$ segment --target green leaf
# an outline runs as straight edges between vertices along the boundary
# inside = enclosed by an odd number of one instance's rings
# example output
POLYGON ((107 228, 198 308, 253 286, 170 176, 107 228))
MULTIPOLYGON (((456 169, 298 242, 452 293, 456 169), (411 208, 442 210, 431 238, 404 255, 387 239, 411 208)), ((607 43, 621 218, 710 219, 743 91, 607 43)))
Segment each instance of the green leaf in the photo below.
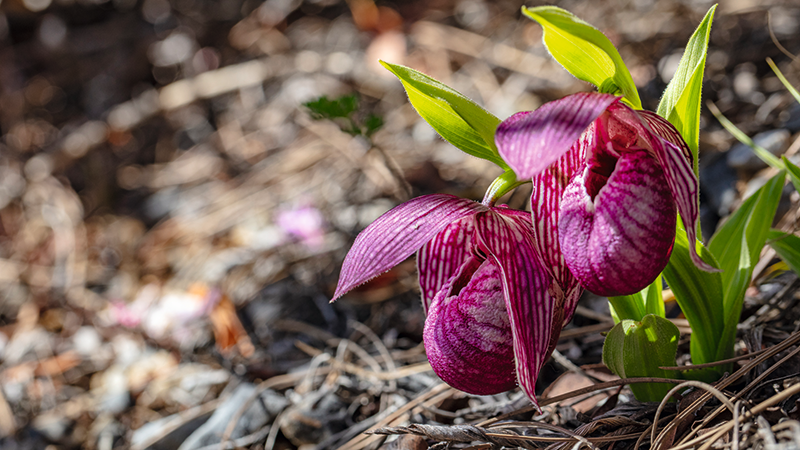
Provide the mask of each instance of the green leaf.
POLYGON ((713 115, 717 118, 721 125, 738 140, 742 143, 748 146, 753 150, 757 157, 770 166, 774 168, 781 169, 785 168, 782 161, 767 150, 758 145, 743 132, 725 117, 713 102, 709 102, 708 106, 713 115))
POLYGON ((732 356, 736 326, 738 323, 745 291, 749 285, 754 263, 758 261, 760 253, 764 245, 780 199, 785 179, 785 172, 781 171, 745 201, 735 213, 722 225, 709 242, 709 249, 718 261, 721 272, 723 291, 723 315, 725 322, 717 353, 717 359, 725 359, 732 356))
POLYGON ((663 290, 662 285, 662 277, 660 274, 651 284, 639 292, 629 295, 613 297, 609 297, 611 313, 615 323, 619 323, 622 320, 641 320, 646 314, 653 314, 660 317, 665 317, 665 309, 662 294, 663 290))
MULTIPOLYGON (((624 320, 613 327, 606 337, 603 348, 603 362, 616 374, 623 378, 630 377, 650 377, 675 378, 678 374, 673 371, 661 370, 659 366, 674 366, 678 343, 680 335, 678 328, 669 320, 649 313, 640 321, 624 320)), ((639 401, 661 401, 673 386, 661 383, 644 383, 630 386, 639 401)))
POLYGON ((375 133, 377 131, 384 125, 384 121, 382 117, 374 114, 370 114, 364 121, 365 132, 364 134, 368 137, 375 133))
POLYGON ((410 101, 421 117, 425 120, 447 141, 468 154, 491 161, 504 169, 509 168, 499 155, 494 142, 494 134, 500 120, 460 93, 430 77, 410 68, 381 61, 381 63, 401 81, 408 95, 410 101))
POLYGON ((314 101, 311 101, 304 104, 310 111, 313 118, 320 119, 348 118, 351 114, 357 110, 358 106, 358 95, 352 94, 337 99, 331 100, 323 96, 314 101))
POLYGON ((726 293, 724 297, 724 326, 719 345, 717 349, 716 360, 730 359, 733 355, 736 331, 740 318, 745 292, 751 281, 752 265, 750 250, 746 233, 742 233, 739 245, 740 249, 738 263, 729 273, 728 285, 726 285, 726 293))
POLYGON ((665 312, 665 307, 663 297, 663 292, 662 277, 660 274, 651 284, 642 291, 642 295, 644 299, 646 313, 655 315, 664 318, 666 317, 665 312))
POLYGON ((523 6, 522 13, 540 24, 544 29, 543 38, 544 44, 555 59, 569 72, 577 78, 595 85, 604 93, 619 94, 635 109, 641 109, 641 104, 636 87, 629 72, 617 50, 608 38, 596 28, 563 9, 553 6, 546 6, 527 8, 523 6))
POLYGON ((786 88, 793 96, 798 103, 800 103, 800 94, 788 81, 783 74, 775 64, 771 58, 767 58, 766 60, 774 72, 782 83, 786 88))
POLYGON ((638 292, 630 295, 611 297, 608 298, 613 312, 612 316, 616 322, 623 320, 633 320, 637 321, 642 319, 646 313, 645 302, 641 292, 638 292))
POLYGON ((676 72, 665 90, 656 112, 672 123, 681 134, 692 151, 695 173, 698 174, 698 165, 699 125, 703 77, 711 25, 716 6, 715 4, 709 10, 704 18, 689 40, 676 72))
POLYGON ((793 234, 783 232, 779 230, 771 229, 768 234, 769 244, 796 274, 800 274, 800 237, 793 234))
MULTIPOLYGON (((711 239, 708 247, 717 260, 722 271, 722 281, 724 288, 724 296, 725 300, 736 296, 730 292, 733 287, 731 283, 740 262, 740 254, 743 250, 743 242, 747 244, 750 261, 757 261, 765 242, 779 202, 785 178, 785 172, 781 171, 746 200, 742 204, 717 231, 711 239), (746 241, 742 241, 742 236, 746 236, 746 241)), ((724 309, 728 310, 731 306, 726 304, 724 309)))
MULTIPOLYGON (((686 233, 681 220, 679 218, 673 251, 668 264, 662 274, 673 292, 680 307, 692 326, 692 335, 690 343, 690 351, 693 364, 713 363, 719 337, 723 330, 723 320, 721 316, 723 309, 723 292, 721 274, 717 272, 706 272, 697 268, 691 260, 686 233)), ((704 261, 715 267, 719 267, 712 254, 698 240, 695 244, 698 253, 704 261)))
POLYGON ((782 156, 782 161, 784 164, 792 182, 796 190, 800 193, 800 168, 794 164, 787 158, 784 156, 782 156))

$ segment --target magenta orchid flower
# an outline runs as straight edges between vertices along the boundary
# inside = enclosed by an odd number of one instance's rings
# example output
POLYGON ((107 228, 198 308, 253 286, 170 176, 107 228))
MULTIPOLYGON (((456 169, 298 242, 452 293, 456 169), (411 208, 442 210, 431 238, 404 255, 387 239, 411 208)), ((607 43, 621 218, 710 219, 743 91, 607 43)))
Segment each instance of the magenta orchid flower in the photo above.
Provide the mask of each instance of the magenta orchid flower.
MULTIPOLYGON (((651 283, 668 264, 675 236, 676 213, 680 213, 689 242, 695 242, 696 234, 698 181, 693 171, 690 151, 679 133, 669 122, 652 112, 634 110, 621 102, 619 97, 596 93, 578 93, 546 104, 534 111, 517 113, 500 124, 495 135, 500 154, 521 179, 532 178, 534 187, 531 199, 535 247, 545 258, 545 264, 554 267, 567 267, 586 289, 603 296, 628 295, 639 291, 651 283)), ((690 245, 692 261, 705 271, 716 271, 697 256, 694 245, 690 245)))
POLYGON ((511 389, 518 383, 535 404, 535 381, 556 342, 564 320, 564 290, 544 268, 542 260, 535 249, 530 214, 501 206, 495 207, 448 195, 436 194, 419 197, 390 210, 360 233, 344 261, 334 300, 359 285, 390 269, 418 250, 418 270, 423 302, 427 315, 424 330, 424 340, 427 356, 435 372, 447 383, 469 393, 484 395, 499 393, 511 389))

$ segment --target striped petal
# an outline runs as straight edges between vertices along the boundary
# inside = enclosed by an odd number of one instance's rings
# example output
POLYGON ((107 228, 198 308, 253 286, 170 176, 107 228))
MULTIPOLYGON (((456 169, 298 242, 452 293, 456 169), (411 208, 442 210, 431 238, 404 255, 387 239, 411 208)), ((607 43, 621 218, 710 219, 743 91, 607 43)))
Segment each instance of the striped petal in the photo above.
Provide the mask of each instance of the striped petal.
POLYGON ((605 184, 594 197, 587 187, 592 168, 588 163, 566 190, 562 200, 559 227, 559 240, 568 265, 583 287, 596 294, 606 296, 628 295, 639 291, 651 283, 665 267, 671 253, 675 235, 676 207, 660 164, 645 149, 623 153, 617 161, 613 171, 605 184))
POLYGON ((509 390, 517 386, 514 359, 514 349, 499 267, 491 260, 480 261, 477 257, 469 257, 433 298, 425 324, 423 335, 427 357, 433 369, 441 379, 453 387, 472 394, 483 395, 495 394, 509 390))
POLYGON ((476 244, 500 269, 506 308, 510 320, 518 384, 538 408, 535 396, 535 381, 542 367, 549 356, 550 344, 553 333, 554 309, 555 301, 551 295, 552 279, 542 267, 542 263, 532 243, 532 226, 522 226, 517 216, 497 208, 492 211, 477 213, 476 218, 476 244))
MULTIPOLYGON (((609 112, 619 120, 630 126, 635 127, 640 137, 646 141, 664 171, 667 183, 671 191, 686 230, 689 242, 697 242, 697 222, 699 218, 699 206, 698 201, 699 183, 692 166, 691 153, 677 130, 668 121, 653 113, 642 111, 637 112, 622 104, 616 104, 609 108, 609 112)), ((719 270, 704 262, 696 252, 696 248, 692 245, 690 249, 690 255, 696 267, 709 272, 715 272, 719 270)))
POLYGON ((495 141, 501 156, 515 172, 519 179, 532 178, 543 171, 571 148, 585 130, 611 105, 619 101, 620 97, 605 94, 591 93, 578 93, 545 104, 535 111, 518 113, 508 118, 499 125, 495 134, 495 141))
POLYGON ((435 194, 415 198, 392 209, 377 219, 359 234, 344 260, 337 289, 332 300, 337 299, 352 289, 387 271, 407 258, 451 223, 480 211, 486 211, 487 207, 475 202, 449 195, 435 194))
POLYGON ((582 290, 578 281, 567 266, 559 243, 558 230, 560 211, 560 203, 566 188, 585 159, 586 149, 591 147, 596 139, 594 125, 590 125, 589 129, 576 142, 568 152, 564 154, 545 170, 533 178, 533 189, 531 195, 531 214, 534 226, 534 246, 543 259, 545 267, 558 284, 563 294, 563 298, 559 299, 560 306, 565 312, 565 320, 569 321, 575 309, 582 290))
POLYGON ((466 217, 447 226, 432 239, 420 248, 417 254, 417 264, 422 301, 424 309, 427 315, 429 306, 438 292, 442 290, 443 286, 455 275, 470 253, 470 245, 474 231, 474 220, 470 217, 466 217))

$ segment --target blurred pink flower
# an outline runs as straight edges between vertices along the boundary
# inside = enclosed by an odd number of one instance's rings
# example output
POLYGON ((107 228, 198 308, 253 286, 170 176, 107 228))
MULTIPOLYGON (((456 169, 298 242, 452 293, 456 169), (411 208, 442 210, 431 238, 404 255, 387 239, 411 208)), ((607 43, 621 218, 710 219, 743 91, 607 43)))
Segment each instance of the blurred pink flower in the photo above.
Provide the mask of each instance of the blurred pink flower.
POLYGON ((282 211, 278 214, 277 221, 277 225, 286 233, 298 239, 304 244, 312 249, 319 249, 324 242, 325 221, 320 211, 312 206, 306 205, 282 211))

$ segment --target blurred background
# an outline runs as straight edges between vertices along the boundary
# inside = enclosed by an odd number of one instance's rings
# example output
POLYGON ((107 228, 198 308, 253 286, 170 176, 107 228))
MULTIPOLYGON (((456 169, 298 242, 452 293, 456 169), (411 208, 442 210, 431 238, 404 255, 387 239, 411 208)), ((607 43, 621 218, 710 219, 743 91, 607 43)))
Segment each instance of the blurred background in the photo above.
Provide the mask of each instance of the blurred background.
MULTIPOLYGON (((450 412, 525 401, 516 392, 476 400, 452 391, 444 398, 420 348, 423 320, 412 259, 331 306, 329 302, 344 255, 357 233, 382 213, 413 196, 440 191, 478 200, 500 169, 447 145, 414 111, 399 83, 377 59, 410 66, 447 83, 501 118, 591 86, 572 78, 546 54, 539 25, 520 16, 520 8, 545 2, 462 0, 1 0, 0 15, 0 449, 218 448, 222 435, 243 448, 375 448, 381 441, 359 434, 372 426, 406 420, 464 421, 450 412), (349 97, 350 119, 320 120, 304 104, 321 98, 349 97), (369 132, 345 133, 353 123, 369 132), (402 411, 414 401, 426 408, 402 411)), ((764 60, 771 56, 796 87, 800 75, 800 5, 794 0, 721 0, 713 23, 703 96, 766 149, 798 159, 800 110, 764 60)), ((654 109, 681 56, 683 47, 713 2, 661 0, 555 1, 603 31, 618 47, 640 91, 645 109, 654 109)), ((702 226, 705 235, 770 174, 763 164, 730 136, 704 106, 701 137, 702 226)), ((604 300, 587 298, 558 349, 578 364, 597 363, 608 315, 604 300)), ((525 209, 529 190, 523 187, 504 201, 525 209)), ((798 200, 789 185, 782 210, 798 200)))

